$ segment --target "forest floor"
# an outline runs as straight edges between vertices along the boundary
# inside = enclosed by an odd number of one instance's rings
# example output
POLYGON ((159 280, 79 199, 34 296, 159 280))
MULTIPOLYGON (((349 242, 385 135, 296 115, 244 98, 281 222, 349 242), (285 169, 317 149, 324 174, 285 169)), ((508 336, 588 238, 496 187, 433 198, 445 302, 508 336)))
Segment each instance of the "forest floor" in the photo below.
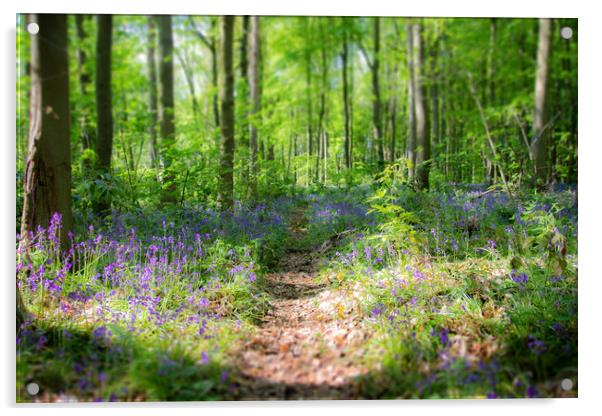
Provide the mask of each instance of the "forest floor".
POLYGON ((22 324, 17 341, 17 402, 359 399, 576 397, 577 391, 577 297, 577 213, 571 191, 509 199, 503 193, 489 193, 475 200, 474 193, 426 194, 400 191, 394 198, 367 190, 353 190, 278 199, 225 216, 206 210, 146 213, 143 217, 117 215, 109 225, 99 224, 79 233, 72 253, 58 258, 56 224, 37 235, 34 255, 17 265, 17 276, 32 319, 22 324), (27 389, 34 382, 41 390, 32 396, 27 389))
POLYGON ((265 276, 265 290, 272 296, 271 309, 252 338, 245 342, 232 359, 239 372, 236 382, 238 398, 243 400, 270 399, 346 399, 358 397, 360 386, 353 379, 368 372, 369 368, 362 362, 367 340, 372 336, 372 332, 364 323, 360 294, 352 290, 331 287, 327 278, 321 277, 318 272, 326 249, 333 244, 331 240, 326 241, 318 247, 299 248, 297 243, 306 237, 306 212, 301 208, 294 213, 289 230, 289 242, 275 272, 265 276))

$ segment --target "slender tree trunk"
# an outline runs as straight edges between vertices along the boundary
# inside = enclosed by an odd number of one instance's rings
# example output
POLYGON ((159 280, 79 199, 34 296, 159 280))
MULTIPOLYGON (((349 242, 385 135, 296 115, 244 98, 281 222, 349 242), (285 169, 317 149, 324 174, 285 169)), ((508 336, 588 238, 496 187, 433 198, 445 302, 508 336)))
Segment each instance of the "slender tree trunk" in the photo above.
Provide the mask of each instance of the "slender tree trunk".
MULTIPOLYGON (((112 15, 97 15, 97 22, 98 29, 96 51, 96 98, 97 120, 97 133, 96 148, 97 160, 96 167, 102 181, 108 181, 107 175, 109 175, 111 170, 111 163, 113 144, 113 122, 112 107, 111 66, 112 33, 113 19, 112 15)), ((111 202, 111 196, 109 192, 103 191, 95 202, 95 211, 103 216, 110 210, 111 202)))
POLYGON ((260 85, 260 20, 259 16, 253 16, 251 19, 250 38, 249 75, 251 102, 251 115, 252 119, 250 125, 250 150, 251 154, 250 163, 250 194, 252 200, 257 199, 257 176, 258 140, 258 132, 259 116, 261 108, 260 85))
MULTIPOLYGON (((486 79, 487 79, 486 98, 484 101, 486 105, 493 106, 495 99, 495 91, 494 74, 495 76, 494 59, 495 47, 497 32, 497 20, 494 18, 490 18, 490 32, 489 45, 487 57, 486 70, 487 74, 486 79)), ((494 184, 496 179, 495 174, 497 173, 496 166, 485 153, 486 163, 486 175, 487 183, 490 185, 494 184)))
POLYGON ((31 36, 31 87, 28 150, 24 182, 24 199, 21 226, 21 251, 28 252, 30 233, 36 233, 38 227, 47 228, 53 215, 58 212, 62 219, 62 227, 60 231, 60 245, 65 250, 69 244, 68 233, 72 228, 71 169, 70 140, 69 75, 69 62, 67 48, 67 16, 60 14, 33 14, 31 21, 39 24, 40 30, 38 34, 31 36))
MULTIPOLYGON (((439 125, 439 79, 440 75, 438 67, 439 41, 437 27, 435 30, 435 39, 430 49, 430 98, 431 102, 430 111, 431 145, 431 154, 434 155, 440 138, 439 137, 440 132, 439 125)), ((436 158, 433 155, 433 160, 436 158)))
POLYGON ((233 60, 233 42, 234 16, 223 16, 221 19, 221 53, 223 77, 221 79, 220 93, 221 109, 221 118, 220 122, 221 134, 220 163, 219 169, 220 175, 219 179, 218 202, 221 210, 230 212, 233 208, 233 175, 234 153, 234 83, 233 60))
MULTIPOLYGON (((85 30, 85 22, 91 17, 86 15, 79 14, 75 15, 76 27, 76 32, 78 40, 77 59, 79 78, 79 92, 82 97, 86 97, 88 93, 88 89, 91 82, 91 76, 86 67, 88 58, 85 50, 84 45, 88 36, 85 30)), ((90 122, 92 111, 94 111, 86 104, 81 107, 81 114, 79 119, 80 129, 80 137, 83 150, 91 149, 95 145, 94 132, 90 122)), ((92 168, 91 161, 85 158, 83 168, 87 174, 92 168)))
POLYGON ((216 128, 220 128, 221 119, 219 109, 219 98, 218 93, 220 86, 219 87, 218 67, 217 44, 216 36, 217 28, 217 17, 212 17, 211 20, 212 33, 210 39, 210 50, 212 58, 211 60, 212 68, 212 83, 214 92, 213 95, 213 105, 214 121, 216 128))
POLYGON ((428 189, 429 185, 430 149, 430 140, 428 128, 428 117, 425 103, 423 79, 424 79, 423 67, 422 26, 419 22, 413 25, 413 36, 415 64, 415 105, 416 127, 416 132, 418 147, 416 156, 417 180, 418 189, 428 189))
MULTIPOLYGON (((326 109, 326 94, 328 78, 328 68, 326 50, 326 45, 324 37, 324 29, 323 25, 320 25, 321 41, 321 60, 322 78, 320 88, 320 102, 318 118, 318 128, 317 139, 318 149, 316 161, 315 178, 317 182, 320 178, 320 162, 324 157, 324 121, 326 109)), ((322 172, 321 177, 323 180, 324 176, 324 172, 322 172)))
POLYGON ((408 65, 408 126, 409 130, 407 155, 409 162, 409 167, 408 174, 410 178, 414 178, 416 159, 415 151, 416 147, 416 131, 415 108, 415 82, 414 59, 414 48, 412 24, 409 21, 406 25, 406 33, 408 65))
MULTIPOLYGON (((250 20, 250 16, 242 16, 242 30, 240 42, 240 58, 239 65, 241 84, 243 87, 243 95, 242 100, 245 113, 242 118, 247 121, 247 115, 248 97, 250 94, 250 87, 248 78, 249 66, 249 55, 248 48, 249 44, 250 20)), ((240 131, 240 142, 247 150, 249 146, 249 140, 248 136, 250 129, 245 128, 240 131)))
POLYGON ((374 143, 377 147, 379 165, 382 166, 384 162, 384 139, 382 136, 382 125, 381 102, 380 85, 379 81, 380 59, 380 17, 374 17, 374 55, 372 65, 373 114, 374 143))
POLYGON ((247 198, 251 193, 249 180, 250 174, 251 157, 250 156, 250 141, 249 137, 250 131, 250 124, 248 120, 249 113, 250 86, 248 77, 249 67, 249 53, 248 49, 249 43, 250 21, 250 16, 242 16, 241 23, 240 48, 239 51, 239 62, 240 80, 237 94, 240 104, 237 108, 239 114, 235 115, 235 119, 240 119, 239 144, 242 150, 240 153, 244 162, 240 175, 242 184, 245 189, 243 195, 247 198))
MULTIPOLYGON (((307 152, 308 154, 306 167, 307 173, 307 184, 310 183, 312 174, 311 165, 311 158, 313 154, 313 141, 312 120, 313 122, 312 111, 313 107, 311 89, 312 87, 311 78, 311 50, 308 48, 305 55, 306 61, 306 90, 307 112, 308 116, 307 127, 307 152)), ((306 33, 309 33, 309 20, 306 20, 306 33)))
POLYGON ((353 168, 353 160, 354 151, 353 153, 354 143, 354 126, 353 122, 354 118, 354 105, 353 101, 354 91, 354 70, 355 66, 354 64, 355 60, 354 47, 353 43, 349 44, 350 50, 349 73, 349 135, 349 145, 350 167, 353 168))
POLYGON ((158 168, 158 160, 159 156, 158 152, 157 135, 158 113, 157 71, 155 50, 156 46, 156 28, 155 17, 149 15, 148 20, 147 49, 147 62, 149 74, 149 99, 150 121, 149 129, 150 141, 150 154, 151 164, 154 168, 158 168))
POLYGON ((391 134, 390 143, 389 154, 390 160, 389 158, 390 163, 394 163, 396 159, 396 154, 395 156, 396 148, 396 135, 397 131, 396 127, 397 105, 397 96, 392 98, 391 109, 389 116, 390 128, 390 136, 391 134))
POLYGON ((539 36, 537 58, 537 64, 535 84, 535 93, 533 123, 533 137, 531 143, 531 148, 534 160, 535 174, 536 183, 538 187, 544 186, 547 180, 548 175, 549 163, 547 155, 549 131, 546 125, 548 121, 547 107, 548 103, 549 63, 551 44, 551 19, 539 19, 539 36))
POLYGON ((172 167, 172 157, 171 153, 175 143, 175 121, 174 92, 173 47, 172 17, 168 15, 161 15, 157 17, 157 22, 159 38, 159 120, 160 150, 159 154, 163 178, 163 191, 161 197, 161 202, 166 203, 177 203, 175 176, 172 167))
POLYGON ((343 18, 343 44, 341 56, 342 60, 343 97, 344 123, 344 149, 345 165, 347 169, 351 169, 351 160, 350 115, 349 97, 348 74, 348 39, 347 28, 345 24, 345 18, 343 18))
POLYGON ((488 96, 488 100, 487 101, 488 105, 495 105, 495 62, 494 58, 496 42, 497 34, 497 18, 490 18, 490 35, 487 65, 488 96))

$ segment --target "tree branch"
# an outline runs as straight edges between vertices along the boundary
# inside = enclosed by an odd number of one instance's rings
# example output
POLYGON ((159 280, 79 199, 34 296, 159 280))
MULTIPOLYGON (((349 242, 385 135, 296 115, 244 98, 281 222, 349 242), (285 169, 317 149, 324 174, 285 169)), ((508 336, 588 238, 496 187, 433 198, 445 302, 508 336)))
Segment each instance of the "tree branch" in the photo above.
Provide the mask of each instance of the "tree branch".
POLYGON ((212 42, 210 42, 203 32, 199 29, 192 17, 193 16, 189 16, 189 22, 191 27, 195 33, 199 38, 206 46, 208 48, 212 51, 214 50, 214 46, 212 42))

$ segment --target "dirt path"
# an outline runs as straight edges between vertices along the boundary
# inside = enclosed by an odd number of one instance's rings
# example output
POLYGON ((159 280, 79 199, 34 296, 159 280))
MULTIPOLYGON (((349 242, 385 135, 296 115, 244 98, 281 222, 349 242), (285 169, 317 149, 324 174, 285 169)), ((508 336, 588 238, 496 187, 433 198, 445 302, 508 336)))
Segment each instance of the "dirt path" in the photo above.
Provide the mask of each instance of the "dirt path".
MULTIPOLYGON (((338 290, 329 287, 327 283, 318 281, 317 274, 320 260, 320 250, 297 250, 289 248, 281 260, 278 271, 267 276, 266 290, 273 296, 272 308, 253 338, 246 342, 233 361, 240 374, 237 381, 237 397, 242 400, 267 399, 314 399, 357 398, 360 394, 358 384, 354 378, 368 371, 361 363, 366 340, 369 334, 363 323, 359 297, 350 290, 338 290)), ((302 239, 306 232, 303 226, 305 221, 304 214, 301 210, 294 216, 291 227, 291 239, 302 239)))

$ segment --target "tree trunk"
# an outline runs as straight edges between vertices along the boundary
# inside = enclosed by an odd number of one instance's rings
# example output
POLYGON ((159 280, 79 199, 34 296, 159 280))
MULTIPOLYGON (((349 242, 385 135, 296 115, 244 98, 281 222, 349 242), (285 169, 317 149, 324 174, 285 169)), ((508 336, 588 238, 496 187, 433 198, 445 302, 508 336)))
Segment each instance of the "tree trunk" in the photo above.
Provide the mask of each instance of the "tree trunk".
POLYGON ((160 152, 160 159, 163 176, 163 191, 161 197, 162 203, 175 203, 177 200, 175 178, 171 167, 172 161, 172 157, 171 152, 175 143, 175 125, 174 118, 175 114, 174 103, 174 83, 173 60, 173 44, 172 21, 171 16, 167 15, 156 16, 159 35, 159 114, 161 147, 160 152))
POLYGON ((487 63, 488 98, 487 103, 490 106, 495 104, 495 62, 494 57, 497 34, 497 18, 490 18, 490 35, 488 56, 487 63))
MULTIPOLYGON (((108 181, 107 175, 109 175, 111 170, 111 162, 113 142, 112 90, 111 85, 111 61, 112 33, 113 19, 112 15, 97 15, 97 22, 98 29, 96 51, 96 98, 97 120, 97 135, 96 148, 97 160, 96 167, 102 181, 108 181)), ((110 210, 111 202, 111 195, 104 189, 100 193, 95 203, 95 211, 100 214, 104 215, 110 210)))
POLYGON ((432 140, 431 151, 434 154, 439 142, 439 83, 440 83, 439 78, 440 75, 438 65, 439 43, 438 34, 436 31, 435 35, 435 39, 430 49, 430 98, 431 102, 430 111, 430 123, 432 140))
POLYGON ((382 125, 381 100, 379 79, 380 61, 380 18, 376 17, 374 19, 374 53, 372 67, 373 112, 374 145, 377 146, 379 166, 382 166, 384 162, 384 140, 382 136, 382 125))
POLYGON ((258 142, 258 135, 259 113, 261 109, 260 86, 260 25, 259 16, 253 16, 251 20, 250 36, 251 38, 250 51, 249 72, 251 105, 251 113, 252 119, 250 125, 250 150, 251 154, 250 165, 250 195, 252 200, 257 199, 257 172, 258 142))
POLYGON ((391 109, 389 114, 390 132, 391 138, 390 136, 389 159, 390 163, 394 163, 396 159, 395 153, 396 151, 396 135, 397 131, 396 127, 397 105, 397 96, 392 98, 391 105, 391 109))
POLYGON ((222 211, 231 211, 233 208, 233 173, 234 151, 234 84, 233 61, 233 40, 234 16, 223 16, 221 19, 221 52, 223 77, 221 77, 220 93, 221 107, 221 118, 220 122, 221 134, 220 163, 219 169, 220 175, 219 180, 218 199, 218 203, 222 211))
POLYGON ((217 28, 217 17, 212 17, 211 20, 212 33, 210 39, 210 50, 212 58, 211 62, 212 64, 212 83, 214 91, 213 96, 213 104, 214 120, 216 128, 220 128, 220 121, 221 123, 219 108, 219 99, 218 95, 219 87, 218 67, 217 44, 216 36, 217 28))
POLYGON ((155 17, 149 15, 148 20, 147 54, 147 62, 149 74, 149 99, 150 121, 149 131, 150 137, 150 153, 151 165, 156 169, 158 165, 158 152, 157 135, 158 113, 157 71, 155 51, 156 39, 156 30, 155 17))
POLYGON ((351 161, 350 116, 349 97, 348 74, 348 39, 347 28, 345 24, 345 18, 343 18, 343 43, 341 55, 342 61, 343 96, 344 124, 344 151, 345 165, 347 169, 351 169, 351 161))
POLYGON ((66 249, 69 244, 68 233, 72 228, 71 169, 70 148, 69 73, 67 47, 67 16, 60 14, 40 14, 32 16, 32 22, 38 23, 40 30, 38 34, 31 36, 31 77, 30 122, 28 144, 28 154, 24 182, 24 199, 21 226, 21 246, 25 253, 28 249, 30 233, 35 233, 38 227, 47 228, 54 214, 58 213, 63 220, 59 238, 62 249, 66 249))
POLYGON ((320 173, 321 165, 320 161, 325 158, 324 122, 326 107, 326 97, 328 78, 328 67, 326 49, 326 44, 324 32, 324 27, 321 23, 320 27, 321 41, 321 60, 322 78, 320 88, 320 102, 318 118, 318 126, 317 141, 318 149, 315 168, 315 179, 317 183, 321 177, 323 182, 325 172, 320 173))
MULTIPOLYGON (((84 26, 86 21, 89 20, 90 16, 79 14, 75 15, 76 27, 76 31, 78 40, 77 57, 79 80, 79 92, 82 97, 88 96, 88 88, 91 83, 91 74, 86 70, 87 55, 83 45, 88 37, 84 26)), ((83 150, 91 149, 95 145, 94 132, 90 122, 91 116, 93 110, 87 104, 82 106, 79 120, 80 128, 80 137, 83 150)), ((85 157, 83 168, 86 173, 92 169, 91 161, 85 157)))
POLYGON ((418 189, 428 189, 429 185, 430 145, 430 140, 428 128, 427 114, 425 102, 423 81, 424 77, 423 68, 422 27, 420 23, 413 24, 413 40, 415 63, 415 107, 417 148, 416 157, 416 172, 418 189))
MULTIPOLYGON (((249 53, 248 49, 249 45, 250 20, 250 16, 242 16, 242 30, 240 42, 240 59, 239 64, 240 76, 242 81, 241 83, 244 89, 242 99, 244 103, 245 113, 247 110, 248 105, 247 100, 250 93, 250 88, 248 76, 249 68, 249 53)), ((246 129, 242 129, 240 133, 241 138, 240 140, 241 144, 247 147, 249 146, 247 134, 250 132, 246 129)), ((243 114, 243 119, 247 121, 247 114, 243 114)))
MULTIPOLYGON (((311 182, 312 171, 311 166, 311 158, 313 154, 313 141, 312 120, 313 122, 312 111, 313 107, 311 90, 312 86, 311 80, 312 70, 311 66, 312 62, 311 55, 311 49, 306 46, 305 56, 306 62, 306 99, 308 119, 307 122, 307 161, 306 165, 307 177, 307 185, 311 182)), ((309 17, 306 21, 306 32, 307 34, 311 33, 309 25, 309 17)))
POLYGON ((547 102, 549 75, 549 63, 551 35, 551 19, 539 19, 539 36, 537 58, 537 64, 535 84, 534 117, 533 115, 533 137, 531 143, 531 150, 533 155, 535 171, 535 180, 538 187, 544 186, 547 180, 549 167, 547 153, 549 130, 549 126, 546 126, 548 119, 547 108, 548 102, 547 102))
POLYGON ((407 156, 409 161, 409 165, 408 174, 409 178, 413 178, 415 172, 416 156, 415 152, 416 146, 416 131, 415 108, 415 87, 414 54, 412 25, 409 21, 406 25, 406 39, 408 63, 408 128, 409 128, 407 156))

